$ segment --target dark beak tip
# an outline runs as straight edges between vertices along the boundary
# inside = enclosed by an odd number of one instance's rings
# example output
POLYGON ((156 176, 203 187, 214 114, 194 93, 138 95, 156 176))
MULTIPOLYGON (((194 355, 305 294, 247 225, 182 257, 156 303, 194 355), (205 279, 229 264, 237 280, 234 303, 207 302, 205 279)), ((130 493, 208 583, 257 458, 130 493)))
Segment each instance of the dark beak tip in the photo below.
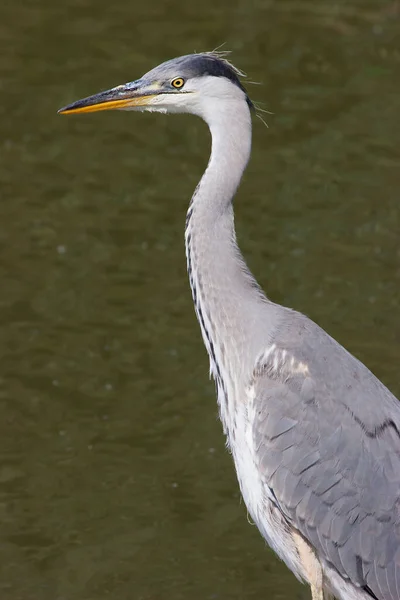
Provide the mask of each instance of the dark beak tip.
POLYGON ((71 109, 79 107, 77 106, 78 102, 75 102, 75 103, 67 105, 57 110, 57 114, 63 114, 68 113, 71 109))

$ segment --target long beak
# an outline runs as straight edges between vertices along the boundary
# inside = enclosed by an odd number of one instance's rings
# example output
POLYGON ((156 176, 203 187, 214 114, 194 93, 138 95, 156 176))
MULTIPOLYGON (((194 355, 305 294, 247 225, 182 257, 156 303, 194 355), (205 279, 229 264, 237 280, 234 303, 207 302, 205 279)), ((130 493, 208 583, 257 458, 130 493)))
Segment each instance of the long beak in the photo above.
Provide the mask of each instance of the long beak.
POLYGON ((148 86, 143 83, 143 81, 139 81, 124 84, 77 101, 58 110, 58 114, 65 114, 84 113, 116 109, 134 109, 149 104, 152 98, 158 94, 156 90, 150 90, 148 86))

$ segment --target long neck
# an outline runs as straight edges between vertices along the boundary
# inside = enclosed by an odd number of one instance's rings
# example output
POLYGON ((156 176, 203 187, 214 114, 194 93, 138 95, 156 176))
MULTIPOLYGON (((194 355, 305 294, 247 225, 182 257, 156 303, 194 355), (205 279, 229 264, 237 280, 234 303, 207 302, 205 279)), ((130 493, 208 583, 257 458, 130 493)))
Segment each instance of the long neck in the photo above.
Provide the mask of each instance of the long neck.
POLYGON ((244 100, 226 104, 224 109, 206 119, 212 135, 212 151, 208 166, 193 196, 188 212, 185 238, 188 269, 193 298, 204 341, 209 354, 212 374, 218 379, 220 371, 224 369, 231 375, 250 366, 252 359, 251 346, 258 343, 254 338, 257 327, 255 305, 259 306, 265 299, 248 269, 236 243, 232 200, 248 161, 251 147, 251 118, 249 108, 244 100))
POLYGON ((244 101, 236 101, 226 105, 223 110, 212 112, 210 118, 206 118, 211 133, 212 141, 211 156, 206 170, 192 198, 192 203, 198 218, 220 221, 221 217, 231 216, 232 199, 238 187, 250 156, 251 146, 251 117, 249 108, 244 101))

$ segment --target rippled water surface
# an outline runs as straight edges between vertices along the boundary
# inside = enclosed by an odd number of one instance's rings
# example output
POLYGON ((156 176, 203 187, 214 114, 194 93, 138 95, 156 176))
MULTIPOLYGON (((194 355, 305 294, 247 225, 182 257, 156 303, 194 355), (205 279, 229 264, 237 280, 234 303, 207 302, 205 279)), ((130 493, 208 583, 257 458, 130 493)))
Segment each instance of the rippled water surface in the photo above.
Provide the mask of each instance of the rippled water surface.
POLYGON ((165 59, 196 50, 211 49, 225 41, 235 63, 260 85, 249 85, 250 94, 268 110, 268 129, 255 119, 253 157, 236 202, 239 242, 252 269, 271 298, 306 312, 360 358, 399 394, 400 294, 399 207, 400 163, 400 3, 368 0, 325 1, 250 0, 117 2, 99 0, 27 1, 1 4, 0 13, 1 138, 0 269, 0 401, 1 405, 0 520, 0 595, 2 600, 117 600, 307 598, 309 594, 265 546, 255 527, 248 524, 230 458, 225 449, 206 357, 192 307, 185 271, 183 228, 186 205, 208 159, 209 139, 206 127, 194 117, 108 113, 69 118, 57 116, 56 109, 73 100, 135 78, 165 59))

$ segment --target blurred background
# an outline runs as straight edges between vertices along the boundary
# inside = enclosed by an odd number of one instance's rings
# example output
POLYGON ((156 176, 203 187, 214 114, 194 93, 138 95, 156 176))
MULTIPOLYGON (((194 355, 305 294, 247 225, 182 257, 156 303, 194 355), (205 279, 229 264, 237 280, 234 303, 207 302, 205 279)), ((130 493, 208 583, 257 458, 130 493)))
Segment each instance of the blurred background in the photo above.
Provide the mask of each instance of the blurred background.
POLYGON ((236 201, 238 238, 252 271, 272 299, 305 312, 363 361, 399 395, 400 295, 399 195, 400 177, 400 3, 389 0, 221 0, 183 1, 25 0, 0 7, 0 184, 0 595, 2 600, 187 600, 308 599, 309 593, 265 545, 255 527, 248 524, 230 456, 225 449, 212 383, 208 379, 208 361, 194 313, 186 275, 183 241, 184 210, 209 157, 209 136, 206 126, 194 117, 123 113, 60 117, 56 109, 76 99, 137 78, 162 61, 183 54, 215 48, 224 42, 235 64, 249 74, 249 95, 273 114, 265 115, 269 128, 254 118, 253 156, 236 201))

